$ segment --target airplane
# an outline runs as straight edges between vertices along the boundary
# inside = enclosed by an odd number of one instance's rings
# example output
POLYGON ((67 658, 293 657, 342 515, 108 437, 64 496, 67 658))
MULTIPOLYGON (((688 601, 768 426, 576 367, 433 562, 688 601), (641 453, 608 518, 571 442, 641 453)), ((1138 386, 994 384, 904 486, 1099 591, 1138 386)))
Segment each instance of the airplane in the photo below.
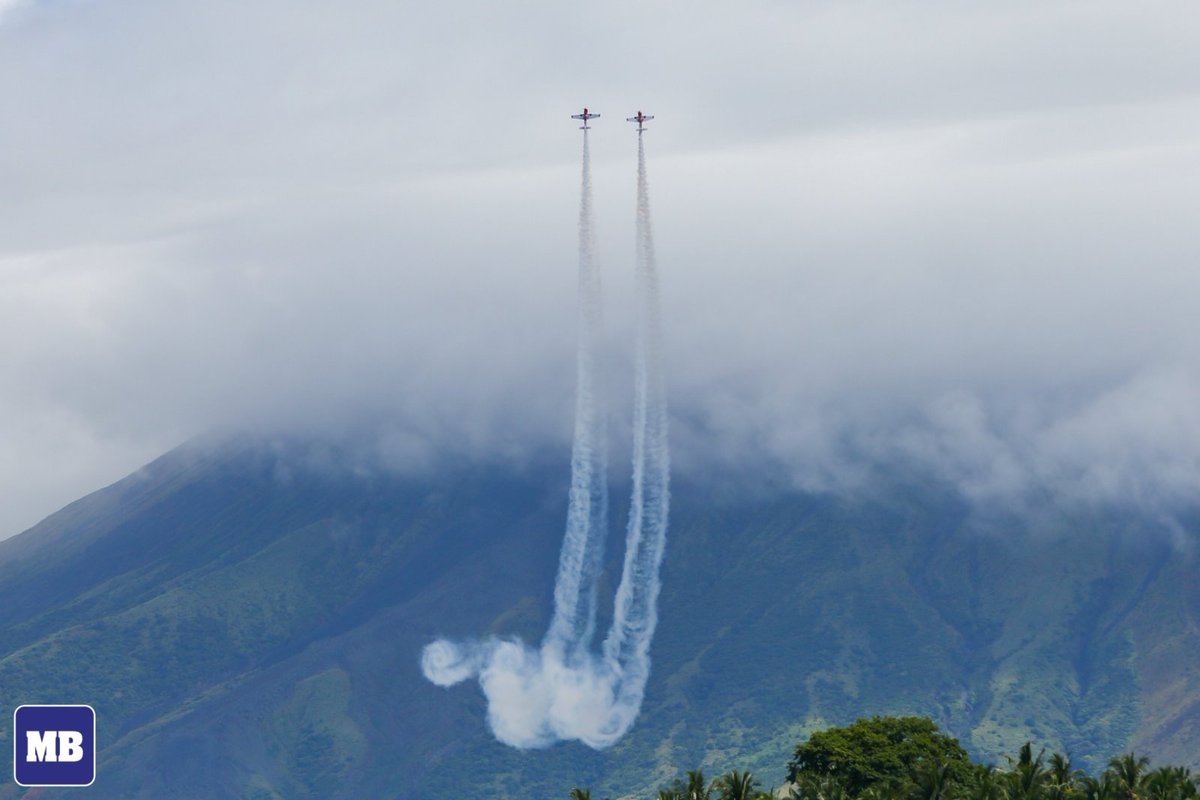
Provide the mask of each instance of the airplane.
POLYGON ((644 123, 655 118, 651 115, 645 115, 640 109, 634 117, 627 118, 627 121, 638 123, 638 132, 642 133, 644 129, 644 123))
POLYGON ((600 113, 591 113, 586 106, 581 114, 572 115, 573 119, 583 120, 584 123, 580 130, 585 130, 589 129, 587 122, 591 119, 600 117, 600 113))

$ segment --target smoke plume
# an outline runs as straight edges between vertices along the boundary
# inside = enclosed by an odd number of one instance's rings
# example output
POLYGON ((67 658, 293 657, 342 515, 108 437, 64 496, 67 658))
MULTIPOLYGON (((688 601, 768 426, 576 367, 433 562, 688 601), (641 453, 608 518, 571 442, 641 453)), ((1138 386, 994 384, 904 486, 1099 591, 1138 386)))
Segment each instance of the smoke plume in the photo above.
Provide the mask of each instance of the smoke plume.
POLYGON ((576 664, 589 645, 594 632, 596 608, 596 581, 602 562, 608 510, 606 428, 604 415, 598 407, 597 366, 597 342, 602 314, 600 280, 595 265, 588 133, 583 133, 578 259, 579 263, 579 303, 576 410, 567 522, 555 587, 553 616, 544 641, 544 648, 561 649, 557 654, 572 664, 576 664))
MULTIPOLYGON (((660 589, 659 568, 664 553, 669 501, 669 455, 667 437, 666 391, 661 368, 661 323, 658 282, 651 226, 643 137, 639 133, 637 200, 637 271, 638 329, 636 342, 632 494, 623 575, 616 596, 613 625, 604 644, 605 661, 618 666, 621 672, 618 704, 624 708, 639 709, 649 671, 649 647, 657 621, 657 597, 660 589)), ((632 724, 632 717, 624 725, 632 724)))
POLYGON ((431 682, 446 687, 476 677, 488 701, 488 723, 498 740, 519 748, 544 747, 560 740, 575 739, 595 748, 608 747, 625 734, 639 713, 650 668, 649 650, 656 625, 660 565, 664 554, 669 502, 669 458, 665 383, 662 374, 661 321, 643 142, 639 133, 636 228, 637 338, 635 348, 635 372, 632 492, 623 571, 614 602, 613 622, 599 654, 591 652, 596 613, 596 588, 607 530, 606 424, 598 402, 596 354, 601 315, 600 284, 594 261, 592 205, 588 140, 584 130, 579 227, 579 316, 576 413, 567 521, 555 587, 553 619, 538 651, 517 640, 490 639, 480 642, 434 641, 423 650, 422 671, 431 682))

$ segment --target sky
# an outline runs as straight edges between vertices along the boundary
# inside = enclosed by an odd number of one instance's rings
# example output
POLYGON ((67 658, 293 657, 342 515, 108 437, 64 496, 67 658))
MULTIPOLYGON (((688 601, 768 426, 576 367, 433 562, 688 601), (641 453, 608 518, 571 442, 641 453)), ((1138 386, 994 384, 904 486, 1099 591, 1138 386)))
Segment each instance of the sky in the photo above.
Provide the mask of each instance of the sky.
POLYGON ((444 451, 516 460, 570 440, 580 133, 568 116, 586 105, 602 114, 591 135, 598 257, 604 275, 612 413, 627 414, 633 265, 636 136, 625 118, 639 109, 656 116, 645 138, 663 300, 676 471, 756 470, 809 489, 861 489, 881 467, 923 468, 983 502, 1051 492, 1073 502, 1131 503, 1164 515, 1200 495, 1200 16, 1191 2, 717 2, 493 3, 0 0, 0 442, 0 538, 20 532, 71 500, 116 480, 174 446, 213 430, 367 435, 388 465, 419 470, 444 451))

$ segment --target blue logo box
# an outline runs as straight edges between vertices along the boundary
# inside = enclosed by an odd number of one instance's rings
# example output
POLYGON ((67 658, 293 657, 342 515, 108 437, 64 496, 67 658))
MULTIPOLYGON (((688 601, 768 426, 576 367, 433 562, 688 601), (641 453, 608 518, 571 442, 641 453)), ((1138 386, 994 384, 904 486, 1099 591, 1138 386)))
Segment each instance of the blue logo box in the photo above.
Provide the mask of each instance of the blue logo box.
POLYGON ((58 787, 89 786, 95 781, 96 759, 95 710, 88 705, 22 705, 14 710, 13 736, 14 750, 14 778, 19 785, 26 787, 58 787))

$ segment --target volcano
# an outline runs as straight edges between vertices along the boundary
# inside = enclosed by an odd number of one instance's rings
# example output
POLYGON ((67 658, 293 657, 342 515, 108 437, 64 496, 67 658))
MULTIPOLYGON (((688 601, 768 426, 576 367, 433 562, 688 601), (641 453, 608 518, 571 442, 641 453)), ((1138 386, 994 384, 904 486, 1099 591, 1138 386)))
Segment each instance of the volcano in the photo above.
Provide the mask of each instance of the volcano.
MULTIPOLYGON (((486 703, 477 685, 438 688, 420 675, 420 650, 439 636, 490 635, 536 641, 549 623, 570 471, 558 453, 520 463, 448 462, 417 476, 373 468, 347 448, 300 440, 224 439, 189 443, 0 545, 0 688, 8 709, 24 703, 89 703, 97 709, 100 758, 91 797, 386 797, 434 799, 484 793, 491 796, 562 797, 577 784, 613 796, 659 786, 687 769, 750 768, 768 784, 782 780, 789 753, 808 731, 864 715, 912 713, 930 716, 980 758, 1000 760, 1027 740, 1067 753, 1090 770, 1131 747, 1158 762, 1200 766, 1200 589, 1189 542, 1164 535, 1161 522, 1127 509, 1036 508, 983 514, 948 487, 903 473, 852 496, 763 488, 762 476, 678 474, 672 488, 672 526, 643 711, 625 738, 601 752, 573 742, 525 752, 496 743, 485 725, 486 703)), ((622 547, 610 542, 600 578, 600 597, 610 597, 621 572, 622 547)), ((609 626, 613 608, 601 606, 598 625, 609 626)), ((614 503, 614 530, 625 523, 614 503)), ((21 796, 11 783, 0 796, 21 796)))

